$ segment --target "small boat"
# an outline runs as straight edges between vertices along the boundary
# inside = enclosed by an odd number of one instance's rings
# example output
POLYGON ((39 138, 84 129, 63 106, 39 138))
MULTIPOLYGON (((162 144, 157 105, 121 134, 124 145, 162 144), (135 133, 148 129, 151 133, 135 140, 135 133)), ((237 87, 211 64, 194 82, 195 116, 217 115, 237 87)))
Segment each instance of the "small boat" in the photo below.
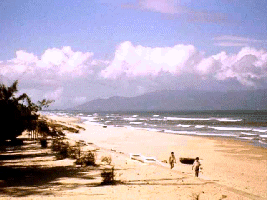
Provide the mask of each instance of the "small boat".
POLYGON ((179 159, 181 163, 186 164, 193 164, 195 160, 195 158, 186 158, 180 157, 179 159))

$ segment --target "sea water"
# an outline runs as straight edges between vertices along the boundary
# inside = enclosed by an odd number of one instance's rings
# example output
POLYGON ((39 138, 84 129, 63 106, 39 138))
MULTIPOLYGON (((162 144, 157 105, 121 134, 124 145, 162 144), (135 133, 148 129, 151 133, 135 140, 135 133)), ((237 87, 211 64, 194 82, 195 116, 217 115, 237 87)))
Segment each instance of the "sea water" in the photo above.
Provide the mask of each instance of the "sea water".
POLYGON ((124 127, 134 129, 143 129, 149 131, 153 131, 162 132, 162 134, 170 134, 185 135, 211 137, 220 137, 233 138, 239 140, 249 141, 254 145, 261 146, 267 148, 267 111, 210 111, 193 111, 171 112, 135 112, 91 113, 83 111, 60 111, 41 111, 47 115, 52 115, 76 117, 80 118, 82 123, 95 124, 106 126, 124 127))

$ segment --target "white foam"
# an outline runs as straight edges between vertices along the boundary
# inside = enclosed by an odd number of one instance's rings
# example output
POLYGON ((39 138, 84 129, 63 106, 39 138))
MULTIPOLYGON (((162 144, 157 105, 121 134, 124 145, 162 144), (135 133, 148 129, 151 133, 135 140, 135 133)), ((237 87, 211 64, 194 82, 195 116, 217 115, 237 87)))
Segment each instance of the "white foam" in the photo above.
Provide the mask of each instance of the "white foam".
POLYGON ((134 118, 126 117, 128 118, 123 118, 124 120, 129 121, 136 121, 138 119, 134 118))
POLYGON ((86 116, 88 117, 80 117, 80 119, 93 122, 99 121, 98 120, 97 121, 95 117, 90 117, 86 116))
POLYGON ((147 119, 145 118, 139 118, 140 121, 147 121, 147 119))
POLYGON ((261 138, 267 138, 267 135, 260 135, 261 138))
POLYGON ((242 121, 242 119, 237 119, 223 118, 216 118, 217 121, 228 122, 235 122, 242 121))
POLYGON ((150 118, 151 121, 163 121, 163 119, 159 118, 150 118))
POLYGON ((252 129, 250 128, 246 128, 232 127, 212 127, 210 126, 208 127, 216 130, 225 131, 252 131, 252 129))
POLYGON ((206 126, 202 125, 196 125, 195 128, 204 128, 206 126))
POLYGON ((256 139, 253 137, 241 137, 241 139, 250 140, 256 139))
POLYGON ((179 131, 168 130, 164 130, 164 132, 169 133, 179 133, 179 131))
POLYGON ((206 118, 185 118, 171 117, 167 117, 164 119, 171 121, 208 121, 212 119, 206 118))
POLYGON ((190 127, 192 125, 186 125, 178 124, 177 127, 181 127, 186 128, 190 127))
POLYGON ((87 121, 83 122, 84 124, 93 125, 99 125, 97 126, 102 125, 98 123, 93 121, 92 121, 87 121))
POLYGON ((197 134, 197 132, 191 131, 176 131, 170 130, 166 130, 163 132, 170 133, 181 134, 185 135, 183 134, 189 135, 193 135, 197 134))
POLYGON ((144 130, 156 132, 159 132, 161 130, 157 129, 149 128, 144 128, 144 130))
POLYGON ((242 135, 251 136, 257 136, 257 134, 252 133, 240 132, 242 133, 238 136, 242 137, 242 135))
POLYGON ((143 124, 143 122, 130 122, 130 124, 139 125, 143 124))
POLYGON ((263 133, 267 132, 267 129, 253 129, 252 131, 263 133))
POLYGON ((67 116, 67 114, 65 113, 56 113, 56 115, 61 116, 67 116))

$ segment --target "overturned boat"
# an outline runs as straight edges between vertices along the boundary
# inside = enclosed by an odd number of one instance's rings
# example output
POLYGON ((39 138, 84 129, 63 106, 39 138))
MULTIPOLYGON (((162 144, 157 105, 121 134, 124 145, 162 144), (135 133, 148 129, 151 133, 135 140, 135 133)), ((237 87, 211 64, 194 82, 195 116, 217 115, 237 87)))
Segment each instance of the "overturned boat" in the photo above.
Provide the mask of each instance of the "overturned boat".
POLYGON ((190 158, 186 157, 188 158, 180 157, 179 159, 181 163, 186 164, 193 164, 195 160, 195 158, 190 158))

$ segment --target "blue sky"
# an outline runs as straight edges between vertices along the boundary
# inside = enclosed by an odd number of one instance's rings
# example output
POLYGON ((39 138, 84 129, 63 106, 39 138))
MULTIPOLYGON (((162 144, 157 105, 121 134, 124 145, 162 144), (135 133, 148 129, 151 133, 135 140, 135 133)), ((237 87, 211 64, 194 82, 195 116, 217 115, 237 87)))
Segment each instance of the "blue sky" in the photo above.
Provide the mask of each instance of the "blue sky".
POLYGON ((21 90, 31 94, 33 99, 52 98, 56 100, 55 107, 68 107, 97 98, 107 98, 111 96, 133 96, 152 91, 164 89, 198 89, 215 90, 250 89, 267 88, 267 46, 266 27, 267 19, 266 10, 267 4, 265 0, 171 0, 127 0, 115 1, 101 0, 97 1, 35 0, 1 0, 0 5, 0 80, 4 83, 9 84, 18 78, 21 90))

